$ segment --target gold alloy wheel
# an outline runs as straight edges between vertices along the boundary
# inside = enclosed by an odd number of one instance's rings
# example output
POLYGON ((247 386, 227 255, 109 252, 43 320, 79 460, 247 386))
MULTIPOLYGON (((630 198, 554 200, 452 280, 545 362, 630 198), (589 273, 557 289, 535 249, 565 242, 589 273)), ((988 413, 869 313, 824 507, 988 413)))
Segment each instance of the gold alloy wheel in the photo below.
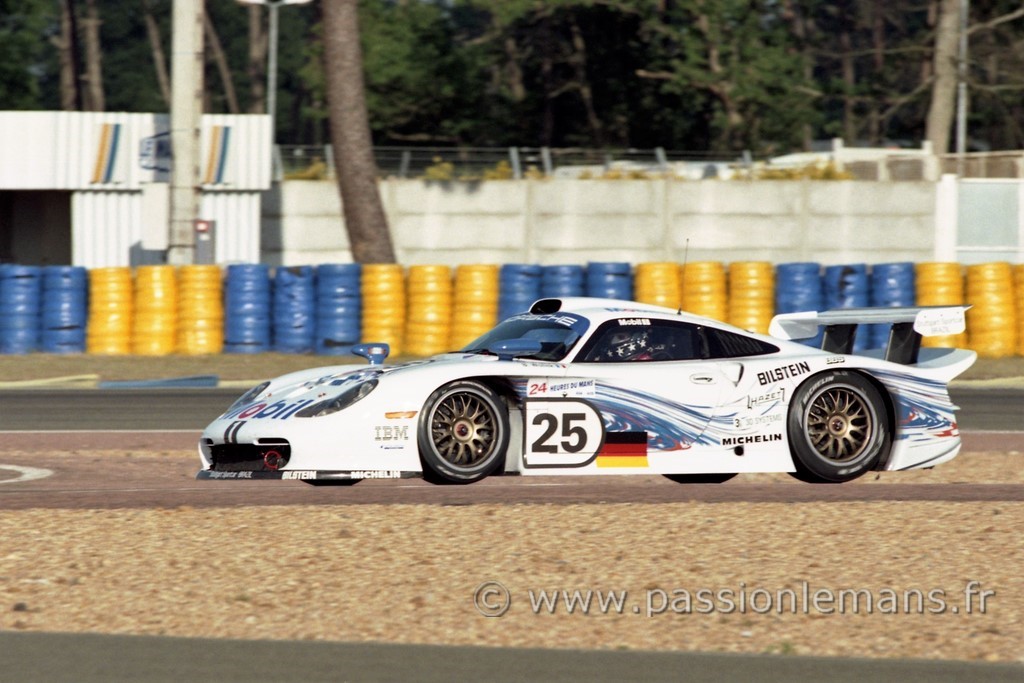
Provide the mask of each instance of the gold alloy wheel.
POLYGON ((833 462, 846 462, 858 459, 870 443, 875 427, 874 412, 861 394, 849 386, 840 385, 830 387, 818 394, 810 403, 807 410, 806 425, 807 438, 814 449, 822 456, 833 462))
POLYGON ((458 391, 445 396, 438 404, 431 419, 431 435, 437 454, 448 463, 457 467, 471 467, 486 459, 494 447, 497 433, 496 424, 496 416, 491 406, 479 396, 467 391, 458 391))

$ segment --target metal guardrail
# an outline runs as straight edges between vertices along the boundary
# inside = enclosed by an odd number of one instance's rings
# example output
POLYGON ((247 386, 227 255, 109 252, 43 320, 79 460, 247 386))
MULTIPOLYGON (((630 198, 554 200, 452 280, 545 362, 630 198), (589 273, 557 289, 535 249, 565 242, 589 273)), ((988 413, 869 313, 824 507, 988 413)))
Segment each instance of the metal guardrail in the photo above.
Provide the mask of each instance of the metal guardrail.
MULTIPOLYGON (((579 148, 516 147, 502 148, 445 147, 374 147, 374 155, 380 176, 387 177, 450 180, 520 179, 526 177, 594 177, 613 171, 623 173, 681 173, 699 178, 727 167, 748 166, 754 161, 751 153, 677 152, 661 148, 603 150, 579 148)), ((329 145, 317 146, 279 145, 275 147, 275 179, 329 179, 334 177, 333 153, 329 145)))
MULTIPOLYGON (((662 148, 604 150, 580 148, 517 147, 499 148, 457 147, 381 147, 373 148, 380 177, 456 180, 518 179, 533 177, 558 177, 581 178, 609 176, 642 177, 670 173, 676 177, 694 179, 731 176, 737 170, 748 170, 767 159, 755 159, 750 152, 669 151, 662 148)), ((941 173, 952 173, 964 178, 1024 178, 1024 151, 991 152, 956 155, 907 154, 896 151, 870 160, 845 161, 844 167, 854 178, 864 180, 935 180, 941 173)), ((274 179, 334 179, 332 146, 276 145, 274 152, 274 179)))

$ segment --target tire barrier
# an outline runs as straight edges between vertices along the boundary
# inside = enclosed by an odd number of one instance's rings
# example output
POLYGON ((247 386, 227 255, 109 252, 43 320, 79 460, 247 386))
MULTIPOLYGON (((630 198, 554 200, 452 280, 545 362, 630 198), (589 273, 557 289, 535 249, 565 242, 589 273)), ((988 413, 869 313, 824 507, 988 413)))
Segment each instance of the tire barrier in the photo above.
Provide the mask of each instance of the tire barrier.
POLYGON ((132 273, 129 267, 109 267, 89 270, 89 312, 86 331, 86 350, 88 354, 107 355, 126 355, 131 353, 132 322, 134 303, 134 294, 132 273))
POLYGON ((40 348, 43 352, 59 354, 80 353, 84 352, 86 347, 86 328, 88 317, 88 271, 82 267, 60 266, 52 266, 43 268, 40 348))
POLYGON ((315 352, 321 355, 340 355, 349 354, 352 346, 358 343, 361 338, 362 297, 361 286, 362 269, 360 264, 328 264, 317 266, 316 274, 315 352))
POLYGON ((362 342, 381 342, 389 344, 392 358, 404 352, 405 326, 407 301, 403 267, 396 264, 366 264, 362 266, 361 285, 363 297, 362 304, 362 342))
MULTIPOLYGON (((130 268, 40 267, 0 264, 0 354, 22 354, 31 352, 158 355, 171 354, 261 353, 272 350, 345 356, 358 341, 385 341, 395 355, 429 356, 464 346, 505 317, 524 311, 540 297, 580 295, 581 272, 585 296, 633 300, 695 312, 762 334, 774 314, 835 308, 971 305, 965 334, 923 338, 922 346, 972 348, 984 357, 1024 356, 1024 266, 1000 262, 964 266, 954 262, 859 264, 824 267, 814 262, 771 264, 755 262, 697 262, 684 266, 670 262, 627 263, 595 261, 583 266, 521 264, 448 266, 420 265, 405 270, 397 264, 343 264, 278 268, 278 288, 265 265, 193 266, 141 266, 134 274, 130 268), (273 317, 275 307, 286 315, 273 317)), ((888 326, 871 326, 858 340, 855 351, 885 346, 888 326)), ((820 346, 821 334, 803 343, 820 346)))
POLYGON ((533 302, 541 298, 541 282, 542 266, 533 264, 506 264, 500 267, 499 282, 499 290, 498 319, 503 320, 516 314, 528 311, 533 302))
POLYGON ((968 347, 977 352, 979 356, 987 358, 1003 358, 1016 354, 1018 325, 1013 287, 1013 273, 1011 265, 1005 261, 967 266, 967 303, 972 306, 967 312, 968 347))
POLYGON ((737 262, 729 264, 728 273, 729 294, 728 305, 728 322, 733 325, 752 332, 767 334, 770 322, 774 314, 775 284, 774 266, 769 262, 737 262))
POLYGON ((40 339, 40 326, 42 302, 42 285, 41 268, 36 266, 4 265, 0 268, 0 354, 27 354, 38 350, 40 339))
POLYGON ((132 323, 131 352, 136 355, 159 356, 172 354, 176 349, 178 305, 177 280, 175 268, 169 265, 140 266, 135 273, 135 303, 132 323))
MULTIPOLYGON (((915 275, 914 263, 909 262, 873 264, 870 273, 870 290, 869 295, 870 305, 874 307, 898 307, 913 306, 916 300, 915 275)), ((869 325, 869 348, 884 348, 888 343, 891 324, 869 325)))
POLYGON ((586 268, 586 296, 593 297, 627 300, 633 300, 633 282, 632 267, 629 263, 621 262, 589 262, 586 268))
POLYGON ((179 298, 177 340, 177 352, 184 355, 208 355, 220 353, 224 347, 224 309, 222 291, 222 273, 220 267, 215 265, 185 265, 179 269, 179 298))
POLYGON ((542 267, 541 288, 541 298, 574 297, 583 296, 585 291, 585 272, 582 266, 576 265, 552 265, 542 267))
MULTIPOLYGON (((777 265, 776 270, 775 310, 777 314, 825 310, 824 294, 821 264, 814 262, 793 262, 777 265)), ((820 348, 824 334, 820 332, 815 337, 798 342, 820 348)))
POLYGON ((722 262, 690 262, 680 267, 682 307, 687 312, 725 322, 728 316, 726 271, 722 262))
POLYGON ((453 292, 452 275, 450 267, 443 265, 416 265, 409 267, 407 277, 409 306, 406 329, 406 347, 409 354, 416 356, 431 356, 450 350, 451 326, 453 311, 453 292))
MULTIPOLYGON (((857 308, 869 306, 870 290, 867 268, 866 264, 845 264, 825 267, 823 280, 825 305, 827 310, 847 308, 857 308)), ((856 337, 853 348, 854 352, 860 352, 869 348, 871 340, 869 331, 862 331, 856 337)))
POLYGON ((1016 308, 1018 328, 1017 329, 1018 334, 1017 337, 1018 341, 1017 354, 1024 357, 1024 264, 1019 264, 1014 267, 1014 284, 1016 308))
POLYGON ((269 351, 271 347, 272 321, 272 283, 269 267, 258 264, 234 264, 227 267, 224 288, 225 327, 224 334, 224 351, 230 353, 254 354, 269 351))
POLYGON ((638 302, 678 309, 682 304, 682 294, 680 278, 679 265, 672 262, 645 262, 637 265, 635 276, 635 297, 638 302))
POLYGON ((487 331, 497 323, 498 303, 499 267, 495 265, 463 265, 456 268, 454 283, 454 308, 452 321, 450 345, 452 349, 461 349, 487 331))
MULTIPOLYGON (((964 305, 964 285, 962 267, 958 262, 924 262, 915 265, 916 302, 918 306, 964 305)), ((922 347, 949 348, 967 348, 967 333, 962 334, 923 337, 922 347)))
POLYGON ((272 337, 274 350, 284 353, 308 353, 313 351, 316 326, 314 302, 315 286, 315 272, 312 266, 277 267, 274 275, 273 298, 273 314, 272 337))

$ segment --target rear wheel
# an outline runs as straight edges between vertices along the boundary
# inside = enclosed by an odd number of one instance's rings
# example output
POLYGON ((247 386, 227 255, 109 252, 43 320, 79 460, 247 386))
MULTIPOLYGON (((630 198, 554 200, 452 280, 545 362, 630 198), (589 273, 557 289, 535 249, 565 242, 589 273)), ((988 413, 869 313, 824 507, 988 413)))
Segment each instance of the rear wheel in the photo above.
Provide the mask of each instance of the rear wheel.
POLYGON ((791 406, 788 422, 791 448, 798 471, 797 478, 806 481, 842 482, 851 480, 874 468, 890 447, 889 425, 885 404, 879 390, 866 378, 859 374, 846 371, 834 371, 811 378, 798 388, 791 406))
POLYGON ((503 463, 509 440, 509 429, 507 411, 504 402, 493 390, 482 384, 470 381, 457 381, 441 387, 428 398, 421 413, 418 434, 418 442, 426 479, 441 483, 473 483, 496 471, 503 463))

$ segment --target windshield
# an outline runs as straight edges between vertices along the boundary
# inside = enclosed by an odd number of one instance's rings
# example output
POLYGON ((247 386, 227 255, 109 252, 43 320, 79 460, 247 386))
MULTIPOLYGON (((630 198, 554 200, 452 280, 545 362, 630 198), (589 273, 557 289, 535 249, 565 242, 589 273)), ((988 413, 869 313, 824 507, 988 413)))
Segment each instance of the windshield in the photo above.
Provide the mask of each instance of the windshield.
POLYGON ((573 314, 562 312, 542 315, 522 314, 511 317, 500 323, 494 328, 462 349, 465 353, 486 352, 488 347, 500 341, 519 339, 535 340, 541 342, 541 351, 525 357, 548 361, 558 361, 563 359, 582 336, 589 325, 589 320, 573 314))

